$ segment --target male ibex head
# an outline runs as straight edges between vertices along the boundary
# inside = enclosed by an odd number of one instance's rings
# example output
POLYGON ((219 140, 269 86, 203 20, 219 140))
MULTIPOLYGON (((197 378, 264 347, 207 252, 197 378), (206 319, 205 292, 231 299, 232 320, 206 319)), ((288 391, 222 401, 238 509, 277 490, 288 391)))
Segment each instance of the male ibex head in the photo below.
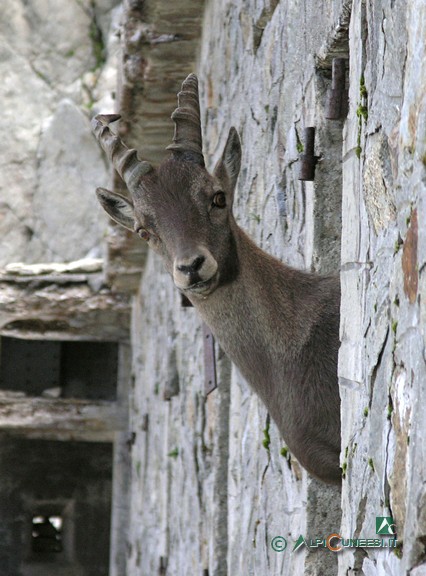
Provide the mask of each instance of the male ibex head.
POLYGON ((103 207, 114 220, 136 233, 160 254, 178 289, 189 298, 218 339, 222 347, 264 402, 289 447, 307 470, 324 481, 338 483, 340 479, 339 459, 340 443, 340 405, 337 381, 337 365, 339 306, 339 282, 333 277, 319 277, 290 268, 258 248, 238 226, 232 214, 233 198, 241 163, 241 144, 236 130, 231 127, 222 156, 211 175, 204 166, 197 78, 191 74, 184 82, 178 97, 178 107, 172 115, 175 125, 173 143, 167 147, 171 154, 157 169, 138 159, 136 150, 129 150, 120 139, 111 132, 108 125, 120 118, 116 115, 97 115, 93 121, 94 133, 127 186, 131 199, 101 188, 96 191, 103 207))

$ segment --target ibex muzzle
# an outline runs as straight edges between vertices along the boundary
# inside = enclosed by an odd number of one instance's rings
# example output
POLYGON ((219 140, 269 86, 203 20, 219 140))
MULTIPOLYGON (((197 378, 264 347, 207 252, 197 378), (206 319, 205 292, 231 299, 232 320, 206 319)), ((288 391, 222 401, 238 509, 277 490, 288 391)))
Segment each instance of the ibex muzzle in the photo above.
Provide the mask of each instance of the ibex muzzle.
POLYGON ((173 274, 175 286, 181 290, 188 290, 195 293, 202 294, 208 294, 215 286, 215 278, 218 268, 217 262, 207 248, 200 246, 197 250, 189 252, 187 255, 180 255, 174 259, 173 274))
POLYGON ((290 268, 258 248, 236 223, 232 211, 234 192, 241 162, 241 144, 236 130, 231 127, 222 156, 211 175, 204 169, 197 78, 191 74, 184 82, 178 97, 178 107, 172 116, 176 126, 173 142, 168 148, 172 154, 156 170, 149 163, 138 160, 136 150, 129 150, 118 137, 113 135, 108 126, 117 116, 97 116, 93 121, 94 133, 128 187, 130 198, 102 189, 96 191, 103 207, 114 220, 139 234, 161 257, 175 284, 191 301, 219 341, 221 346, 265 404, 290 449, 308 471, 325 482, 339 483, 341 479, 339 464, 340 442, 340 402, 337 378, 337 356, 339 341, 340 286, 337 278, 316 276, 290 268))

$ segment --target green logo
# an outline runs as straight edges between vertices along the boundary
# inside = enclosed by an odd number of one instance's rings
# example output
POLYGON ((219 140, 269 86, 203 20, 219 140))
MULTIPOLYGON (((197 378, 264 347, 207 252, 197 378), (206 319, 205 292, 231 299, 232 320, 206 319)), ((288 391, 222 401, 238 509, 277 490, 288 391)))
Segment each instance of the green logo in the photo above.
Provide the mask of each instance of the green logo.
POLYGON ((297 550, 303 545, 307 545, 305 540, 303 536, 301 534, 295 543, 293 548, 293 552, 297 550))
POLYGON ((396 535, 396 527, 394 521, 392 517, 376 517, 376 534, 381 535, 396 535))

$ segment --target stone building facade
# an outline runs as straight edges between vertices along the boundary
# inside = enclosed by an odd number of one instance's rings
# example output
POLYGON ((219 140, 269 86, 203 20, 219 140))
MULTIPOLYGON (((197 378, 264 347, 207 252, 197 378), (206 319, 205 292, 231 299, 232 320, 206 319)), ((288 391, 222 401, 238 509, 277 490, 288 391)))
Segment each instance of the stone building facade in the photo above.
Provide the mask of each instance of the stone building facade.
MULTIPOLYGON (((426 517, 424 433, 426 285, 425 201, 426 195, 426 7, 421 0, 332 0, 314 5, 304 0, 186 0, 177 4, 160 0, 65 3, 78 15, 81 38, 57 33, 41 55, 31 39, 42 33, 49 2, 9 3, 2 20, 3 60, 10 78, 1 89, 8 109, 4 149, 7 162, 2 178, 2 232, 6 241, 1 263, 49 261, 49 267, 9 266, 0 278, 0 329, 4 351, 8 339, 115 343, 118 347, 118 387, 115 399, 79 398, 75 386, 70 398, 41 398, 34 392, 22 397, 6 386, 1 402, 2 465, 11 458, 7 447, 24 442, 100 442, 99 466, 111 488, 110 575, 263 574, 401 576, 426 575, 426 517), (112 224, 107 225, 93 199, 93 187, 105 185, 126 193, 116 174, 109 176, 106 164, 89 134, 88 117, 99 111, 123 113, 120 135, 146 159, 159 163, 172 136, 170 116, 181 81, 193 70, 199 75, 205 158, 211 169, 221 153, 230 125, 236 126, 242 140, 243 156, 234 209, 239 223, 261 247, 293 266, 321 273, 340 273, 342 285, 339 374, 342 415, 342 491, 311 480, 292 457, 265 409, 215 343, 218 389, 205 396, 204 331, 193 309, 185 307, 155 254, 148 253, 140 241, 112 224), (300 536, 319 541, 334 533, 359 542, 337 553, 321 546, 293 549, 300 536), (309 127, 315 127, 315 178, 311 182, 298 180, 309 127), (376 518, 393 518, 397 531, 397 547, 372 547, 369 542, 379 538, 376 518), (279 535, 287 540, 287 549, 276 552, 271 543, 279 535), (18 60, 25 67, 28 90, 18 78, 18 60), (86 258, 82 263, 61 269, 60 262, 86 258), (92 258, 103 256, 102 272, 92 258), (18 102, 26 113, 13 115, 18 102), (111 471, 105 469, 109 446, 111 471), (62 407, 72 424, 60 416, 62 407), (28 88, 38 95, 29 99, 28 88)), ((25 565, 9 575, 31 573, 25 565)))

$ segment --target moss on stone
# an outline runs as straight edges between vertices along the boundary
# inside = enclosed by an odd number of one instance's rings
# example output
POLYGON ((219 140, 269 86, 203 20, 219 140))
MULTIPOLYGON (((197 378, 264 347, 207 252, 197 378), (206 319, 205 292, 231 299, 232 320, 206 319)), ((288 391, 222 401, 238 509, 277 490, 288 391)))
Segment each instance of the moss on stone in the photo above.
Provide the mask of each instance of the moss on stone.
POLYGON ((177 458, 179 454, 179 449, 176 447, 168 453, 168 456, 172 458, 177 458))

